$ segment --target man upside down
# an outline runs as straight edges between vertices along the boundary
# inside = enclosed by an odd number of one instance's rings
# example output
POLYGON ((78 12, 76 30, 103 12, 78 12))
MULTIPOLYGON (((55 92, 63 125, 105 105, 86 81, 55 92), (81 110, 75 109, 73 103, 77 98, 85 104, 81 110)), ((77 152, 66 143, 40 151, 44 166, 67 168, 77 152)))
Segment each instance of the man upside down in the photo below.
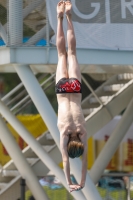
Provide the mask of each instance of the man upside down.
POLYGON ((82 90, 81 78, 81 74, 76 55, 76 40, 73 26, 71 17, 72 17, 71 11, 72 5, 70 1, 60 1, 57 5, 57 38, 56 42, 58 54, 58 62, 56 74, 56 83, 55 90, 57 95, 58 107, 58 127, 60 134, 60 144, 63 162, 64 170, 65 175, 67 183, 69 186, 70 192, 75 191, 81 190, 85 185, 86 176, 87 170, 87 134, 85 126, 85 122, 81 106, 82 90), (82 156, 82 171, 81 180, 79 184, 72 184, 70 177, 70 170, 69 157, 74 158, 79 157, 82 156), (65 39, 63 28, 63 22, 64 12, 67 19, 67 32, 68 52, 66 52, 65 39), (68 62, 68 69, 67 66, 67 60, 68 62))

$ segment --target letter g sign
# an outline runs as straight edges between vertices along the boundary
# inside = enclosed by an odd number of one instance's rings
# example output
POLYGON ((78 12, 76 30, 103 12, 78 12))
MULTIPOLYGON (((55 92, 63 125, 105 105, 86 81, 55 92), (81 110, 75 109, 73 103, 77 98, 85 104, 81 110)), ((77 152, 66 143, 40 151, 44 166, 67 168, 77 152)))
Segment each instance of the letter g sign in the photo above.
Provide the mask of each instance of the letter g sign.
POLYGON ((100 3, 91 3, 91 7, 94 7, 95 8, 93 12, 94 13, 88 14, 84 14, 80 12, 76 6, 76 5, 75 1, 77 0, 71 0, 73 6, 73 10, 77 16, 78 16, 83 19, 91 19, 95 17, 98 13, 100 10, 100 3))

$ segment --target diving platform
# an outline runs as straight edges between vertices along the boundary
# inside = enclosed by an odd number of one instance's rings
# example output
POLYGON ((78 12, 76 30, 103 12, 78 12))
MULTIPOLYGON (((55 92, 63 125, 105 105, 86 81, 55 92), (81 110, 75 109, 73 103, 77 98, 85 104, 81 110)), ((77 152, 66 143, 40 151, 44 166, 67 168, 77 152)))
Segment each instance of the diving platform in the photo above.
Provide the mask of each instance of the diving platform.
MULTIPOLYGON (((14 68, 14 65, 28 65, 31 67, 32 71, 40 73, 55 73, 58 60, 57 51, 56 47, 34 47, 36 46, 28 47, 9 47, 4 46, 0 47, 0 72, 3 73, 12 73, 16 72, 14 68)), ((105 50, 91 49, 87 49, 77 48, 77 56, 78 60, 81 70, 82 73, 90 73, 94 74, 99 73, 111 73, 115 74, 122 73, 132 73, 133 71, 133 51, 128 51, 122 50, 124 51, 116 50, 105 50)))

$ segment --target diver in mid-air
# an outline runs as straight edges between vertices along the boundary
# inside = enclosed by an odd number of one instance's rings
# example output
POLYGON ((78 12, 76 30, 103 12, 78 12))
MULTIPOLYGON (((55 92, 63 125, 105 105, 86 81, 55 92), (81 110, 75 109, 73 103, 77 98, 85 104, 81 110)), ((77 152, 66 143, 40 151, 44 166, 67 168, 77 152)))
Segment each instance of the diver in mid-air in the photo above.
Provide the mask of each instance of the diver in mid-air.
POLYGON ((58 62, 56 74, 56 84, 55 88, 57 96, 58 104, 58 127, 60 134, 60 144, 62 156, 65 175, 67 183, 69 186, 70 192, 79 190, 84 188, 85 184, 87 169, 87 134, 85 126, 85 122, 81 106, 82 90, 81 78, 81 74, 76 55, 76 40, 73 26, 71 17, 72 17, 71 11, 72 5, 70 1, 60 1, 57 5, 57 18, 58 22, 57 27, 57 38, 56 42, 58 53, 58 62), (72 184, 70 177, 70 172, 69 157, 71 158, 80 157, 82 154, 82 167, 81 182, 78 184, 72 184), (63 28, 63 23, 64 11, 67 19, 67 34, 68 50, 66 53, 65 38, 63 28), (67 60, 68 62, 68 68, 67 65, 67 60))

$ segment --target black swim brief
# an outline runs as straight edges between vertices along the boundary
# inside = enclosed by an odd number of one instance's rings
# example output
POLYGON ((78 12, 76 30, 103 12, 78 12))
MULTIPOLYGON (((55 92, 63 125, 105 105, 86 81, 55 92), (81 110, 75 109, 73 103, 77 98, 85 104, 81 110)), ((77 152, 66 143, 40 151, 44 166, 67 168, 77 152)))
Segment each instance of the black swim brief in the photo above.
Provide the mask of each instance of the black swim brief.
POLYGON ((56 94, 65 93, 82 93, 82 86, 79 80, 75 78, 62 78, 62 80, 61 78, 55 86, 55 90, 56 94))

